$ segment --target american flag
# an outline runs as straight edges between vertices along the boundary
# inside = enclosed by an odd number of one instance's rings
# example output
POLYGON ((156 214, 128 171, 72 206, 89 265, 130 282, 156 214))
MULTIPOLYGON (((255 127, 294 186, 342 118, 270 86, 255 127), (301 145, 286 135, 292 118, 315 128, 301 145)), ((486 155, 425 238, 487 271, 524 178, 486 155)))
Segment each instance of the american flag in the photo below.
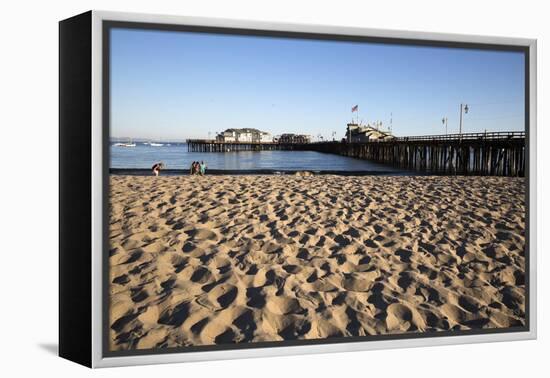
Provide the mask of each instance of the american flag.
POLYGON ((351 112, 357 112, 358 110, 358 105, 356 105, 352 107, 351 112))

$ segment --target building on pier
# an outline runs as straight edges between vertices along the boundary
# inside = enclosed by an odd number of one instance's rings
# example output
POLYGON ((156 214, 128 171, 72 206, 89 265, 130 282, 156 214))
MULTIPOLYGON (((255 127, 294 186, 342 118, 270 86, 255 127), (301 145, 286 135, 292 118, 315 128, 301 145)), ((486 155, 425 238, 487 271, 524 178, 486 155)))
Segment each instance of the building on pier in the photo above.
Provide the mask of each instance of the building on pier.
POLYGON ((366 126, 355 123, 348 123, 346 133, 346 141, 353 143, 362 143, 371 141, 390 140, 395 137, 388 131, 383 131, 378 128, 380 127, 375 127, 368 124, 366 126))
POLYGON ((217 142, 230 143, 273 143, 273 138, 271 134, 254 128, 241 128, 239 129, 231 128, 217 134, 216 139, 217 142))

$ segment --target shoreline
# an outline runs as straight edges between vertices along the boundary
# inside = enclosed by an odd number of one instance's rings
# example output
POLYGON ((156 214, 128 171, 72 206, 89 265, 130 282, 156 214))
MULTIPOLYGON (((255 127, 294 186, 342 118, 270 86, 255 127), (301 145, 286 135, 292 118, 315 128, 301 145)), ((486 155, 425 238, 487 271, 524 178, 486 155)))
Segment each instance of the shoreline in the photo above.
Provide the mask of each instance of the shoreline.
MULTIPOLYGON (((359 177, 364 176, 392 176, 401 177, 405 176, 416 177, 438 177, 442 178, 447 177, 477 177, 481 178, 494 177, 525 178, 520 176, 514 177, 506 176, 472 175, 452 174, 437 172, 428 172, 389 170, 318 170, 304 169, 296 170, 274 169, 207 169, 205 176, 298 176, 305 172, 312 173, 307 176, 324 176, 331 175, 336 176, 351 177, 355 176, 359 177)), ((152 170, 145 168, 109 168, 109 176, 141 176, 145 177, 152 176, 152 170)), ((160 172, 160 177, 190 176, 189 169, 165 169, 160 172)))
MULTIPOLYGON (((221 175, 294 175, 298 173, 309 172, 315 175, 359 176, 374 176, 381 175, 385 176, 392 175, 418 175, 415 173, 393 170, 352 170, 348 171, 340 170, 322 170, 300 169, 293 170, 281 169, 206 169, 206 175, 220 176, 221 175)), ((109 168, 109 175, 126 176, 152 176, 152 169, 138 168, 109 168)), ((189 169, 165 169, 161 171, 160 176, 190 176, 189 169)))

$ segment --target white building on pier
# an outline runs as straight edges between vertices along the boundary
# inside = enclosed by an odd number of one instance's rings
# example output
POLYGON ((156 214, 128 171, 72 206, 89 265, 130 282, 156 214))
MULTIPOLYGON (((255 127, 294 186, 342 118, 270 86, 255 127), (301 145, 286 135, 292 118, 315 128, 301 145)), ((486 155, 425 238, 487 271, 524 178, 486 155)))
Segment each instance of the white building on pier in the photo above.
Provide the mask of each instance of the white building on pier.
POLYGON ((354 123, 348 123, 347 127, 345 140, 352 143, 359 143, 380 140, 386 140, 394 138, 390 131, 384 131, 380 130, 380 126, 362 125, 354 123))
POLYGON ((271 134, 257 129, 251 128, 243 128, 239 129, 231 128, 217 134, 216 141, 221 142, 251 143, 273 143, 273 138, 271 134))

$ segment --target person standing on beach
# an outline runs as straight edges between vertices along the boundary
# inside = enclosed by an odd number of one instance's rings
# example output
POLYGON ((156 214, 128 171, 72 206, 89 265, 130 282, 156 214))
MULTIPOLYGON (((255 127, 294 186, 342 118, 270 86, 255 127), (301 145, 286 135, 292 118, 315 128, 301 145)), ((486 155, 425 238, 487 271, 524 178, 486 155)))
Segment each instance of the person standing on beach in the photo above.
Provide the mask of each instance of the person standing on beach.
POLYGON ((196 174, 195 173, 196 162, 194 160, 191 165, 190 171, 190 175, 196 174))
POLYGON ((155 163, 152 167, 153 174, 156 176, 159 176, 161 169, 164 168, 164 164, 161 162, 159 163, 155 163))
POLYGON ((200 175, 205 175, 206 167, 206 163, 203 162, 205 161, 201 161, 200 166, 200 175))

